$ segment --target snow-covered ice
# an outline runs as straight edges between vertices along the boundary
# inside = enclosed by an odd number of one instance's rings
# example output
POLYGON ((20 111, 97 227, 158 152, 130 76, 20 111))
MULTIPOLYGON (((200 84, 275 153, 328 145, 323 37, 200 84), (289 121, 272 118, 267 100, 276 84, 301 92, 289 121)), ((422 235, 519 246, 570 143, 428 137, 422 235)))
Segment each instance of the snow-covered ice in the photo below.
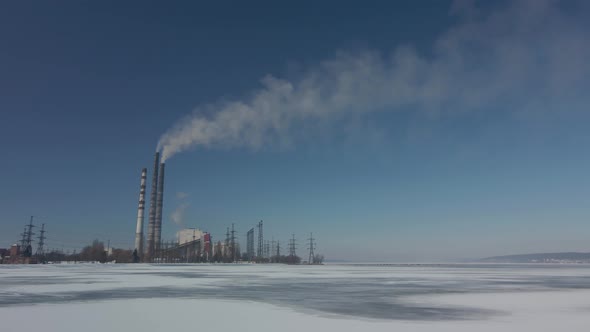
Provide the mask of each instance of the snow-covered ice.
POLYGON ((459 331, 584 331, 590 327, 590 265, 482 265, 458 264, 436 265, 336 265, 314 266, 252 265, 127 265, 73 264, 69 265, 0 266, 0 331, 7 332, 39 329, 47 331, 168 331, 181 328, 223 331, 299 331, 304 328, 314 331, 459 331))

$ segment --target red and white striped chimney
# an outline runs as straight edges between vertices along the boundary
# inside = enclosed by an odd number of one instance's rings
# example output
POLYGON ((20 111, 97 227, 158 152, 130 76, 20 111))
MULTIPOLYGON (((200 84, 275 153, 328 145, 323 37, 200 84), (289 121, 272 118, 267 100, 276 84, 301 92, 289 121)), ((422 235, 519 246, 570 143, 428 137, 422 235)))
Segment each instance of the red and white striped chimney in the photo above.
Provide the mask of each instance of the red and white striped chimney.
POLYGON ((135 249, 140 257, 144 256, 143 255, 143 227, 144 219, 145 201, 146 181, 147 173, 147 169, 143 167, 141 174, 140 189, 138 209, 137 216, 136 235, 135 240, 135 249))

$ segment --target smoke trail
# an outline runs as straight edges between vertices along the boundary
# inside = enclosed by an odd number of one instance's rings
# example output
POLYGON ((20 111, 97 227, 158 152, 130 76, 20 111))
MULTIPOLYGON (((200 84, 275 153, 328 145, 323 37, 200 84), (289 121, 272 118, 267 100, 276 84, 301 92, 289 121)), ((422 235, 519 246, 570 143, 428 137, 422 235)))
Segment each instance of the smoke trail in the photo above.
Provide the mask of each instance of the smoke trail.
POLYGON ((434 43, 431 56, 422 55, 409 46, 400 46, 387 56, 375 51, 355 53, 339 53, 336 57, 310 69, 297 80, 289 80, 268 76, 262 79, 262 87, 246 99, 198 107, 161 136, 156 150, 162 151, 162 161, 178 153, 194 147, 213 147, 222 146, 258 148, 282 138, 291 136, 300 123, 363 112, 392 111, 409 108, 430 111, 469 111, 481 109, 494 102, 501 100, 515 108, 530 108, 560 99, 584 96, 582 80, 590 74, 590 45, 587 41, 587 27, 588 7, 584 2, 568 3, 572 7, 567 9, 553 1, 516 1, 509 3, 509 7, 490 11, 484 16, 476 8, 457 1, 450 10, 462 22, 442 34, 434 43))
POLYGON ((184 221, 186 209, 191 205, 188 203, 184 202, 177 206, 175 210, 171 213, 170 217, 171 221, 175 223, 177 225, 182 227, 184 225, 184 221))
POLYGON ((185 214, 188 207, 189 209, 190 203, 186 200, 190 194, 183 192, 177 192, 176 197, 178 204, 174 211, 170 215, 170 220, 177 225, 182 227, 184 224, 185 214))

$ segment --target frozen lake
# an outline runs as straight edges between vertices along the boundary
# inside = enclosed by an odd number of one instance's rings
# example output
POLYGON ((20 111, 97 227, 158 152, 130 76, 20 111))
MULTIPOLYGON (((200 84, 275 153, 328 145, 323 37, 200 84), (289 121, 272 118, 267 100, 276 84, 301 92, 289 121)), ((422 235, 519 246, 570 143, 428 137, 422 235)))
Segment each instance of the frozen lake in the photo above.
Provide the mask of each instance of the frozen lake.
POLYGON ((328 331, 389 331, 398 327, 404 331, 554 331, 558 329, 581 332, 590 326, 590 265, 479 265, 467 264, 417 265, 336 265, 314 266, 252 265, 115 265, 74 264, 25 266, 0 265, 0 325, 2 332, 40 329, 47 331, 166 331, 179 328, 212 329, 219 331, 299 331, 303 328, 328 331))

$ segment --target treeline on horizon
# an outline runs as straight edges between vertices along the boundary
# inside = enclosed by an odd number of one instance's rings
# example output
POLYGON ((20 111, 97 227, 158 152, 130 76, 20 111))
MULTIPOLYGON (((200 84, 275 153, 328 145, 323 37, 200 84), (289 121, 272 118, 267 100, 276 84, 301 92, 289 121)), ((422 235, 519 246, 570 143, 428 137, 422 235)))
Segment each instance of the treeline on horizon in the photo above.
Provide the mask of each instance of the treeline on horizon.
MULTIPOLYGON (((61 251, 55 250, 46 253, 38 259, 40 263, 55 262, 94 262, 105 263, 109 262, 116 263, 137 263, 139 260, 135 250, 115 248, 109 249, 110 253, 106 250, 103 242, 95 239, 90 245, 86 246, 78 253, 67 254, 61 251)), ((208 260, 203 257, 196 257, 188 262, 191 263, 227 263, 240 262, 270 263, 289 264, 301 264, 302 260, 300 256, 282 255, 276 255, 269 258, 250 258, 247 253, 240 253, 238 248, 234 259, 228 255, 223 255, 220 250, 216 250, 216 253, 208 260)), ((317 253, 312 259, 312 264, 323 264, 324 256, 317 253)))

